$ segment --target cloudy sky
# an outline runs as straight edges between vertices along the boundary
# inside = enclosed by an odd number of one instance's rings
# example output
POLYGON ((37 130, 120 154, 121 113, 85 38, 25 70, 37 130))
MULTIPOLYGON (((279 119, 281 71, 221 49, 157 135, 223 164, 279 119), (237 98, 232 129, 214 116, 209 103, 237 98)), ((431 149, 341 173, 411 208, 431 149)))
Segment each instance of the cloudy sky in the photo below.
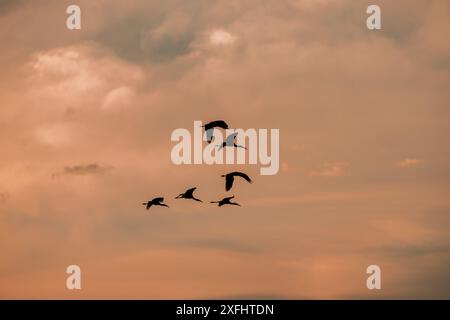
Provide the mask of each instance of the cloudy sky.
POLYGON ((450 298, 450 153, 448 141, 450 130, 450 37, 450 3, 445 0, 358 1, 332 0, 233 0, 25 1, 0 0, 0 252, 0 298, 396 298, 450 298), (194 120, 206 120, 224 119, 234 128, 280 128, 280 172, 273 176, 259 176, 259 166, 176 166, 170 161, 171 133, 175 128, 192 128, 194 120), (239 168, 252 176, 254 184, 238 183, 232 191, 241 207, 222 207, 172 199, 190 186, 198 186, 197 196, 208 201, 226 196, 220 175, 239 168), (382 31, 369 31, 366 27, 366 6, 377 3, 382 9, 382 31), (82 30, 66 29, 66 7, 74 2, 82 8, 82 30), (73 263, 82 269, 82 291, 66 290, 66 268, 73 263), (382 290, 366 289, 366 268, 374 263, 382 269, 382 290), (143 209, 142 201, 164 195, 171 208, 143 209))

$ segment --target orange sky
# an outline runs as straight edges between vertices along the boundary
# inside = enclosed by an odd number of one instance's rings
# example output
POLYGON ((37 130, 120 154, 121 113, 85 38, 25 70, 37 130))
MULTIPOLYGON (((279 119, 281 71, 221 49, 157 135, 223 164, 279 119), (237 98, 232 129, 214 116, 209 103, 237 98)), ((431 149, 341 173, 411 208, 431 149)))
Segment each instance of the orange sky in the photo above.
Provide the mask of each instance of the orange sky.
POLYGON ((450 199, 449 195, 450 71, 450 3, 445 0, 376 1, 382 8, 382 31, 368 31, 365 24, 368 1, 306 0, 130 1, 22 1, 0 1, 0 234, 0 298, 327 298, 450 298, 450 199), (280 172, 273 176, 259 176, 259 166, 175 166, 170 159, 170 133, 178 127, 192 130, 193 120, 208 120, 224 119, 234 128, 280 128, 280 172), (197 197, 210 201, 226 196, 220 174, 239 168, 254 178, 254 184, 238 183, 232 191, 242 207, 224 207, 172 199, 189 187, 198 186, 197 197), (67 265, 78 264, 82 271, 82 291, 68 291, 65 286, 67 265), (82 9, 82 30, 66 30, 66 7, 76 2, 82 9), (382 269, 382 291, 366 289, 366 268, 375 263, 382 269), (172 208, 143 209, 142 201, 161 195, 172 208))

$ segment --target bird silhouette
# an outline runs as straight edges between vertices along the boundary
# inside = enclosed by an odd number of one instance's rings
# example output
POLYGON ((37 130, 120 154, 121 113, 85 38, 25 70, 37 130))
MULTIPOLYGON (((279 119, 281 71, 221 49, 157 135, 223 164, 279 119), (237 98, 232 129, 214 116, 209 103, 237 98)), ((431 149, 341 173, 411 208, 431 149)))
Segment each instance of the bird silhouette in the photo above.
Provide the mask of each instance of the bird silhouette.
POLYGON ((219 208, 220 207, 227 204, 231 205, 235 205, 240 206, 240 204, 233 202, 229 201, 235 197, 233 196, 229 197, 228 197, 221 199, 223 200, 217 201, 212 201, 209 203, 218 203, 219 208))
POLYGON ((238 134, 237 132, 230 134, 226 139, 221 145, 218 145, 219 149, 219 150, 226 147, 231 147, 242 148, 247 150, 247 148, 241 145, 237 145, 235 142, 236 138, 238 134))
POLYGON ((164 199, 163 197, 158 197, 142 204, 145 205, 147 210, 153 205, 156 206, 160 206, 169 207, 168 205, 163 203, 164 199))
POLYGON ((253 182, 250 177, 246 174, 241 172, 235 171, 236 172, 232 172, 225 175, 221 175, 221 177, 225 177, 225 183, 226 181, 225 187, 226 191, 228 191, 232 188, 234 180, 234 177, 241 177, 247 181, 247 182, 251 183, 253 182))
POLYGON ((195 187, 190 189, 189 189, 183 193, 179 195, 174 199, 178 199, 182 198, 186 199, 191 199, 196 201, 203 202, 203 201, 194 197, 193 193, 197 188, 195 187))
POLYGON ((207 142, 210 144, 213 138, 213 134, 214 128, 217 128, 228 129, 228 124, 224 122, 226 121, 220 120, 215 120, 217 121, 212 121, 204 125, 205 131, 207 136, 207 142))

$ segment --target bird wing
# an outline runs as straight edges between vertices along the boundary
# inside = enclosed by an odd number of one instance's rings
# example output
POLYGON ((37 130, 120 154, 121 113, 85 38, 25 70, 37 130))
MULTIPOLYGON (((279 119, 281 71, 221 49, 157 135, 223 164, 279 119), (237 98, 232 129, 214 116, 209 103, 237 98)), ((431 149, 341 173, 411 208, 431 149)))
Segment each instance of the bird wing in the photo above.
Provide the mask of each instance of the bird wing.
POLYGON ((159 203, 164 201, 164 198, 162 197, 157 197, 159 198, 155 198, 151 201, 154 203, 159 203))
POLYGON ((224 129, 228 129, 228 126, 226 122, 222 120, 216 120, 211 122, 206 125, 205 126, 206 129, 208 125, 208 128, 218 127, 224 129))
POLYGON ((247 182, 252 183, 252 181, 250 177, 246 174, 241 172, 233 172, 232 175, 234 176, 238 176, 244 178, 247 182))
POLYGON ((150 203, 149 201, 146 206, 147 211, 152 205, 151 201, 150 203))
POLYGON ((226 139, 226 144, 228 145, 232 145, 234 142, 238 133, 235 132, 235 133, 230 134, 226 139))
POLYGON ((194 191, 196 190, 196 187, 189 189, 185 192, 185 195, 192 196, 194 191))
POLYGON ((224 198, 222 201, 228 201, 234 198, 234 194, 233 196, 224 198))
POLYGON ((225 179, 226 181, 226 191, 229 191, 232 187, 234 179, 235 178, 231 175, 226 175, 225 179))

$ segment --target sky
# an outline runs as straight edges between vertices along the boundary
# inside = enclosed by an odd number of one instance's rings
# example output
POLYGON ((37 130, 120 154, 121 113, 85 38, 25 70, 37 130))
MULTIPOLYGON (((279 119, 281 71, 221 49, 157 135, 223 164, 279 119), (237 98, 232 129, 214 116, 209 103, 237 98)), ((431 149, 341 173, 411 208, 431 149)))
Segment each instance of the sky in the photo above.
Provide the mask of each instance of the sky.
POLYGON ((450 131, 450 37, 450 3, 445 0, 353 1, 345 0, 233 0, 25 1, 0 0, 0 247, 0 299, 216 299, 220 298, 373 299, 450 298, 450 153, 448 139, 450 131), (276 128, 280 130, 280 171, 275 175, 259 175, 259 165, 174 165, 171 160, 171 132, 178 128, 193 129, 194 120, 208 121, 223 119, 233 128, 276 128), (253 185, 238 181, 229 194, 224 191, 223 173, 242 169, 254 179, 253 185), (372 3, 381 6, 382 30, 368 30, 366 7, 372 3), (81 6, 81 30, 66 29, 66 8, 73 3, 81 6), (66 267, 73 264, 81 266, 81 290, 66 289, 66 267), (380 265, 382 290, 367 290, 368 265, 380 265), (207 202, 232 194, 242 206, 217 207, 207 202), (163 195, 171 208, 156 207, 146 211, 141 202, 163 195), (196 195, 207 203, 173 199, 176 195, 196 185, 196 195))

